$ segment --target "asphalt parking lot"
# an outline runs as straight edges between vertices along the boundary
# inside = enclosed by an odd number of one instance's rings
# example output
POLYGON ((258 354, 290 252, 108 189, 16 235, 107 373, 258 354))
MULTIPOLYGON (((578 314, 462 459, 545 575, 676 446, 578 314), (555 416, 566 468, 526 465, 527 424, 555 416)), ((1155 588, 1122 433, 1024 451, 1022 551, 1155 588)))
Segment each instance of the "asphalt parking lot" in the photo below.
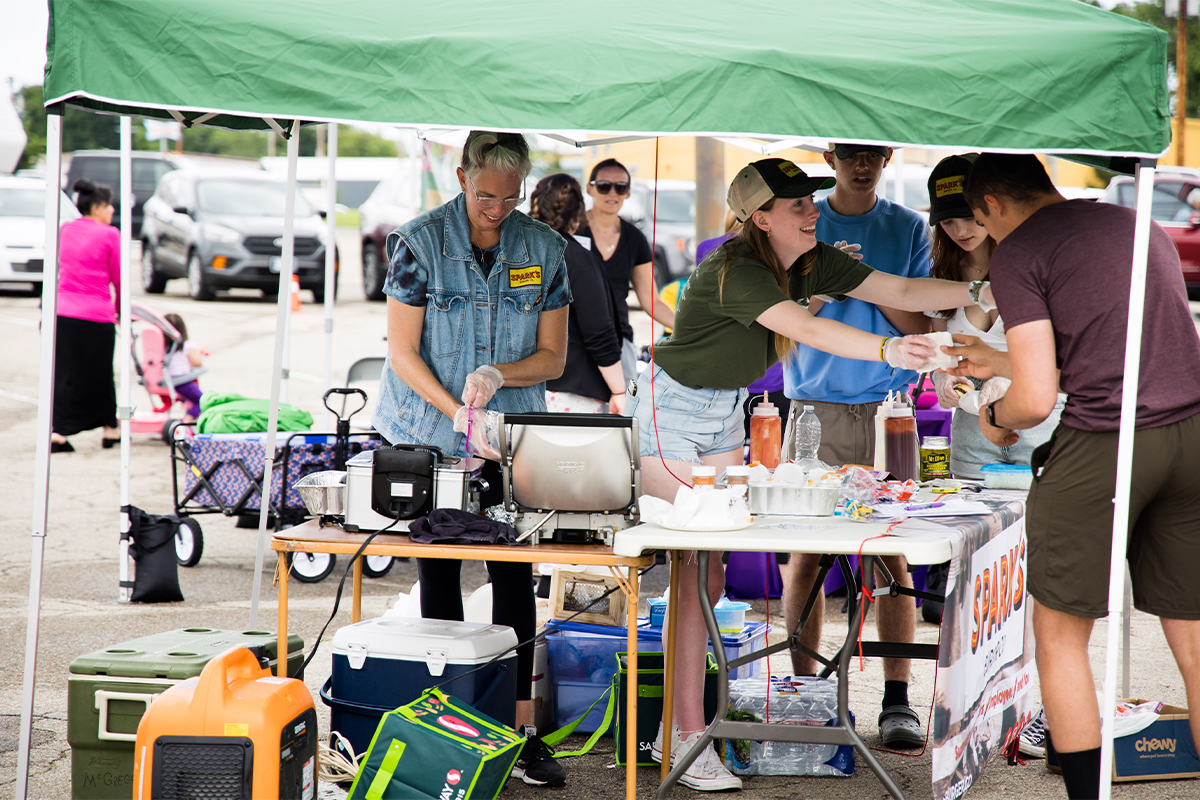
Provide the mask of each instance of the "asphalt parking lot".
MULTIPOLYGON (((197 567, 179 570, 184 603, 144 606, 117 603, 119 449, 102 450, 99 430, 72 437, 76 452, 51 458, 49 525, 45 549, 30 798, 71 797, 70 750, 66 740, 68 665, 77 656, 140 636, 187 626, 248 629, 256 534, 218 515, 202 517, 206 552, 197 567)), ((39 336, 37 299, 0 292, 0 447, 7 473, 0 490, 0 638, 5 644, 0 656, 0 792, 11 793, 15 781, 29 590, 39 336)), ((268 397, 275 322, 274 306, 259 299, 257 292, 235 292, 205 304, 188 300, 183 281, 173 281, 164 295, 139 298, 161 312, 175 311, 186 319, 192 338, 211 352, 201 384, 206 391, 235 391, 251 397, 268 397)), ((339 231, 343 265, 334 334, 333 374, 341 378, 357 357, 384 354, 385 306, 363 300, 354 231, 339 231)), ((289 401, 311 412, 322 430, 321 400, 324 357, 324 319, 320 307, 307 305, 293 317, 289 401)), ((1184 706, 1184 690, 1156 620, 1134 613, 1132 695, 1184 706)), ((742 794, 753 798, 866 798, 887 796, 874 776, 863 770, 845 779, 751 778, 742 794)), ((133 503, 154 514, 173 510, 168 449, 154 437, 134 437, 130 470, 133 503)), ((1060 778, 1047 773, 1041 760, 1018 766, 995 763, 971 789, 970 797, 1065 798, 1060 778)), ((569 760, 570 779, 562 797, 623 798, 623 770, 614 766, 611 739, 604 739, 590 755, 569 760)), ((330 613, 337 584, 333 576, 318 584, 290 583, 290 629, 304 637, 307 649, 330 613)), ((882 698, 882 671, 877 660, 867 660, 864 672, 851 677, 851 702, 867 744, 879 744, 874 720, 882 698)), ((364 581, 363 615, 376 616, 388 608, 416 579, 414 565, 398 564, 386 577, 364 581)), ((930 798, 931 751, 920 754, 879 756, 908 797, 930 798)), ((1195 798, 1195 780, 1119 785, 1113 792, 1118 798, 1195 798)), ((314 696, 330 672, 329 644, 334 628, 350 622, 349 602, 344 603, 305 679, 314 696)), ((256 626, 273 629, 277 607, 272 578, 276 562, 268 550, 256 626)), ((918 662, 910 692, 916 711, 926 719, 933 691, 933 666, 918 662)), ((783 628, 779 604, 759 602, 749 617, 772 622, 774 642, 783 628)), ((644 576, 642 599, 659 595, 666 584, 666 569, 660 566, 644 576)), ((1093 669, 1102 676, 1105 643, 1104 626, 1098 626, 1092 645, 1093 669)), ((844 623, 837 601, 826 604, 828 645, 844 623)), ((464 568, 463 591, 468 594, 487 579, 481 564, 464 568)), ((503 796, 532 797, 554 792, 510 781, 503 796)), ((657 768, 639 771, 639 797, 651 796, 657 783, 657 768)), ((937 642, 937 627, 919 622, 918 641, 937 642)), ((774 674, 788 673, 787 656, 776 657, 769 664, 774 674)), ((328 708, 316 701, 321 730, 327 731, 328 708)), ((342 791, 323 785, 322 797, 341 797, 342 791)), ((145 398, 135 386, 134 404, 145 405, 145 398)), ((644 341, 649 323, 643 316, 639 335, 644 341)), ((871 619, 864 636, 873 637, 871 619)))

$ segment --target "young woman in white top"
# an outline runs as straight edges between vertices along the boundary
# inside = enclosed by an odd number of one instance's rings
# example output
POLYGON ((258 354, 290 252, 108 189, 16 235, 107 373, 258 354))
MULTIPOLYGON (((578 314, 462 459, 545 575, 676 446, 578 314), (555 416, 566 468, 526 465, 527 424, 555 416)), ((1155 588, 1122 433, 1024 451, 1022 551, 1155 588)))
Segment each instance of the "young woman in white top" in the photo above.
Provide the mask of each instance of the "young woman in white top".
MULTIPOLYGON (((990 257, 997 244, 977 222, 962 193, 964 181, 976 154, 946 157, 936 166, 929 178, 930 220, 933 231, 930 277, 956 281, 988 281, 990 257)), ((1038 427, 1022 431, 1017 444, 1002 448, 989 443, 980 431, 977 414, 959 406, 964 392, 978 391, 977 403, 964 404, 977 409, 1003 395, 1010 382, 1004 378, 993 378, 985 382, 936 372, 932 375, 941 407, 954 410, 951 435, 951 471, 957 478, 982 479, 981 466, 992 463, 1029 464, 1033 449, 1048 440, 1057 424, 1064 400, 1062 396, 1052 415, 1038 427)), ((978 305, 927 313, 931 316, 934 330, 977 337, 984 343, 998 350, 1007 351, 1003 322, 997 310, 985 311, 978 305)))

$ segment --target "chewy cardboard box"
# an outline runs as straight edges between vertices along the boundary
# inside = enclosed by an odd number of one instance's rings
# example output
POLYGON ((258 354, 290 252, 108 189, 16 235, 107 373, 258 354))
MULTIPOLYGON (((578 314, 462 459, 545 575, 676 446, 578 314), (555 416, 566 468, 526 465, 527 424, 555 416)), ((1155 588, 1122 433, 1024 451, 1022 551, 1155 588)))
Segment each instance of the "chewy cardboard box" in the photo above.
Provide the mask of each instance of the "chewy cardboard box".
MULTIPOLYGON (((1146 780, 1182 779, 1200 777, 1200 760, 1190 731, 1188 709, 1164 704, 1155 723, 1137 733, 1118 738, 1114 742, 1113 782, 1128 782, 1146 780)), ((1047 747, 1047 768, 1055 772, 1061 772, 1055 752, 1047 747)), ((1140 698, 1120 701, 1138 704, 1146 702, 1140 698)))

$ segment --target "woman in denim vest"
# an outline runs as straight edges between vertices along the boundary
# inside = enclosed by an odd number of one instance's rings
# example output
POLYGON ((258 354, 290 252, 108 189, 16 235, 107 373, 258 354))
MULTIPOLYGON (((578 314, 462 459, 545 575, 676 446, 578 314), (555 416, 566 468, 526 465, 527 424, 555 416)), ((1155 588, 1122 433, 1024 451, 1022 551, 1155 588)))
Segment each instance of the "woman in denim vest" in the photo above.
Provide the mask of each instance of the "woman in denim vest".
MULTIPOLYGON (((386 248, 390 266, 385 285, 388 316, 389 363, 383 370, 374 426, 387 442, 438 446, 447 456, 467 456, 468 407, 514 413, 545 411, 545 382, 562 374, 567 350, 568 303, 572 300, 563 258, 566 241, 549 227, 513 209, 524 200, 523 183, 531 168, 528 145, 519 134, 473 131, 467 138, 457 175, 463 194, 405 224, 388 236, 386 248)), ((533 639, 536 626, 532 565, 488 561, 487 566, 493 587, 493 622, 514 628, 519 642, 533 639)), ((463 620, 459 560, 418 559, 423 617, 463 620)), ((562 785, 566 775, 530 726, 525 730, 528 737, 513 773, 533 785, 562 785)), ((519 729, 531 722, 532 642, 518 649, 516 723, 519 729)), ((501 474, 496 461, 486 461, 484 475, 493 489, 482 497, 483 508, 501 502, 501 474)), ((475 424, 472 442, 474 453, 498 459, 475 424)))

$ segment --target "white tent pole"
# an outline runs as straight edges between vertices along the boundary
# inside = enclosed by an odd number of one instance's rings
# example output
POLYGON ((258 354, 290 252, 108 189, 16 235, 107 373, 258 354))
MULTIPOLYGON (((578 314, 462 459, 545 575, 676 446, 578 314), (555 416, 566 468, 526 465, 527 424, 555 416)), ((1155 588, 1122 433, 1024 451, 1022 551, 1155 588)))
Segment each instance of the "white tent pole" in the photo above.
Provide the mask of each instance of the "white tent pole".
POLYGON ((120 365, 118 415, 121 439, 120 474, 119 559, 119 575, 118 602, 128 602, 132 592, 127 585, 129 578, 129 541, 126 537, 130 529, 128 507, 130 503, 130 458, 131 382, 130 367, 131 329, 130 264, 132 208, 134 201, 131 185, 131 118, 123 115, 120 119, 120 171, 119 175, 120 207, 120 258, 119 323, 120 337, 117 357, 120 365))
MULTIPOLYGON (((336 281, 336 199, 337 193, 336 162, 338 150, 338 123, 330 123, 328 127, 328 173, 326 191, 326 201, 327 215, 326 222, 327 238, 325 256, 325 290, 324 301, 325 323, 325 351, 324 390, 326 394, 332 387, 332 340, 334 324, 334 300, 336 281)), ((324 429, 328 431, 333 429, 332 413, 326 408, 325 412, 324 429)))
POLYGON ((17 776, 14 797, 20 800, 27 796, 38 645, 44 548, 47 527, 50 456, 49 448, 52 428, 56 335, 56 322, 61 178, 62 166, 62 104, 57 104, 46 109, 47 133, 44 260, 43 265, 40 365, 34 478, 32 525, 32 546, 22 701, 22 722, 19 736, 17 776))
POLYGON ((267 521, 269 514, 272 471, 276 447, 285 339, 290 313, 290 290, 293 272, 295 195, 300 126, 299 120, 294 120, 287 143, 287 186, 285 200, 284 232, 277 301, 276 344, 271 375, 271 397, 265 446, 258 535, 253 582, 249 625, 250 629, 257 629, 258 605, 267 538, 267 521))
POLYGON ((1156 162, 1151 159, 1141 159, 1136 174, 1136 217, 1133 247, 1121 406, 1109 582, 1106 663, 1102 710, 1102 735, 1100 773, 1100 797, 1105 800, 1112 796, 1113 728, 1115 716, 1118 659, 1123 617, 1126 559, 1134 442, 1150 225, 1150 211, 1156 162))
POLYGON ((894 183, 893 200, 897 205, 905 205, 905 152, 903 148, 895 148, 892 162, 894 183))

